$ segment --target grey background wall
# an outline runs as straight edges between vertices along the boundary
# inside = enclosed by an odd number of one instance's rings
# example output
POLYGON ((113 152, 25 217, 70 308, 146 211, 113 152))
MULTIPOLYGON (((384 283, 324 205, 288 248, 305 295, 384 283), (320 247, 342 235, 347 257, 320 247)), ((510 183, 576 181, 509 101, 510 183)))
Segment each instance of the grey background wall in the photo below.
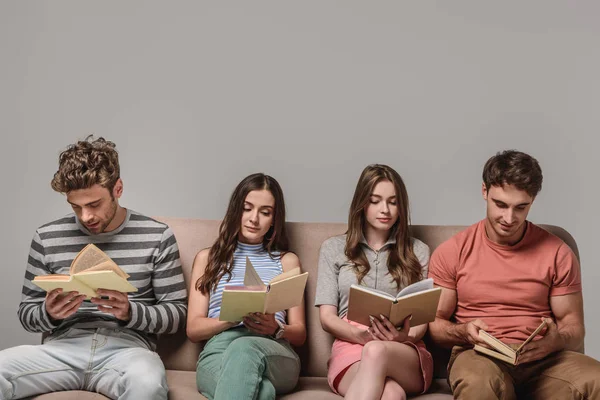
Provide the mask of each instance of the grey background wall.
POLYGON ((276 176, 285 190, 290 221, 344 221, 356 179, 365 164, 376 162, 392 164, 406 180, 412 203, 412 221, 417 224, 471 224, 484 216, 484 203, 480 196, 480 171, 486 159, 500 149, 517 148, 537 156, 545 173, 544 187, 529 217, 534 222, 561 225, 574 235, 581 249, 587 331, 587 353, 600 359, 598 310, 600 277, 597 254, 598 141, 600 94, 600 4, 596 2, 463 2, 304 1, 300 2, 108 1, 0 1, 0 112, 2 195, 2 278, 0 282, 0 348, 39 341, 38 335, 25 334, 16 317, 28 247, 35 228, 70 211, 62 196, 53 192, 48 184, 57 166, 57 155, 66 145, 92 132, 115 141, 120 151, 125 188, 124 205, 146 214, 221 219, 231 190, 242 177, 261 170, 276 176))

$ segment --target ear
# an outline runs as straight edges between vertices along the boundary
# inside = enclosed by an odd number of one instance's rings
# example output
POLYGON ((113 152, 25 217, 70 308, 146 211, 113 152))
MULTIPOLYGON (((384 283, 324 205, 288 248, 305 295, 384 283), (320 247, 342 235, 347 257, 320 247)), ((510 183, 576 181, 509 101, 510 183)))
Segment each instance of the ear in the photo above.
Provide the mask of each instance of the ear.
POLYGON ((115 184, 114 188, 113 189, 113 197, 116 199, 118 199, 122 196, 123 192, 123 182, 121 178, 119 178, 115 184))
POLYGON ((487 196, 488 192, 486 188, 486 186, 484 182, 482 182, 482 195, 483 199, 487 201, 487 196))

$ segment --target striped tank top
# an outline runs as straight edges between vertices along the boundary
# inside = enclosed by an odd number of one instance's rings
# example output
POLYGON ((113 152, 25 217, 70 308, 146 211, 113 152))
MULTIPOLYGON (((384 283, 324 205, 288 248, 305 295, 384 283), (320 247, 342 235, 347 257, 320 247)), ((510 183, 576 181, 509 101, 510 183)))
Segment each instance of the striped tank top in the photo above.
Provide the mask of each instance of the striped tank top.
MULTIPOLYGON (((233 268, 231 276, 231 280, 227 281, 228 275, 226 274, 221 278, 215 290, 211 293, 210 297, 208 315, 209 318, 218 318, 220 311, 224 286, 229 285, 243 285, 245 273, 246 257, 248 257, 256 271, 266 285, 272 279, 283 272, 280 255, 280 252, 273 252, 273 259, 265 249, 262 244, 246 244, 238 241, 233 257, 233 268)), ((282 323, 286 324, 286 311, 281 311, 276 313, 275 318, 282 323)))

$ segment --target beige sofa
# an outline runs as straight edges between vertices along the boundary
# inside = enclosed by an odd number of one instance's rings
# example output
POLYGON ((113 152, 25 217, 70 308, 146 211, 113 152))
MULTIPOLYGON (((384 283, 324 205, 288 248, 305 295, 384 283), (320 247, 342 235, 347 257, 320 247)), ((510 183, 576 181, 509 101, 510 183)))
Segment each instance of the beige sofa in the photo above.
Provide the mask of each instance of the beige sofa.
MULTIPOLYGON (((326 381, 327 362, 333 338, 321 329, 317 308, 313 306, 315 295, 318 253, 321 243, 327 238, 344 232, 347 225, 338 223, 288 223, 289 232, 292 249, 299 257, 305 270, 310 273, 305 297, 308 338, 304 346, 298 349, 302 362, 301 378, 295 392, 280 397, 287 400, 308 399, 312 400, 341 399, 331 392, 326 381)), ((195 368, 197 359, 202 347, 187 340, 184 329, 177 334, 170 336, 163 336, 159 341, 158 351, 166 366, 170 400, 182 400, 205 399, 197 391, 195 381, 195 368)), ((220 221, 194 219, 156 218, 166 223, 173 229, 179 245, 186 281, 189 287, 191 268, 195 254, 201 249, 210 246, 215 239, 220 221)), ((435 364, 435 380, 430 391, 424 395, 413 397, 420 400, 432 400, 453 399, 445 379, 448 353, 428 343, 428 347, 434 356, 435 364)), ((413 226, 415 236, 429 245, 432 251, 442 242, 454 234, 462 230, 465 226, 413 226)), ((73 391, 48 394, 33 397, 37 400, 68 399, 78 400, 107 399, 103 396, 95 393, 73 391)), ((578 254, 577 247, 571 235, 561 228, 553 226, 543 226, 548 230, 560 237, 578 254)))

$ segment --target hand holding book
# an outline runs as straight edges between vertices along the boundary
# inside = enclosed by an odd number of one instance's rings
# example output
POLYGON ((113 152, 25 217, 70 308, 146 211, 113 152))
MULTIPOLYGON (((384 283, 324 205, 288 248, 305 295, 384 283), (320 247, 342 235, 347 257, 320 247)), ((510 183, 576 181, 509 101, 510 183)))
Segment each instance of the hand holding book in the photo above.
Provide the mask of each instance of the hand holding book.
POLYGON ((521 350, 517 363, 521 364, 536 361, 545 357, 550 354, 563 349, 564 347, 564 342, 558 330, 556 323, 550 318, 542 318, 543 322, 545 322, 547 329, 544 335, 541 339, 532 341, 524 345, 521 350))
POLYGON ((402 342, 411 341, 409 334, 410 330, 410 322, 412 315, 405 318, 401 327, 397 328, 384 316, 380 314, 380 318, 370 316, 371 326, 368 330, 376 340, 378 340, 402 342))

